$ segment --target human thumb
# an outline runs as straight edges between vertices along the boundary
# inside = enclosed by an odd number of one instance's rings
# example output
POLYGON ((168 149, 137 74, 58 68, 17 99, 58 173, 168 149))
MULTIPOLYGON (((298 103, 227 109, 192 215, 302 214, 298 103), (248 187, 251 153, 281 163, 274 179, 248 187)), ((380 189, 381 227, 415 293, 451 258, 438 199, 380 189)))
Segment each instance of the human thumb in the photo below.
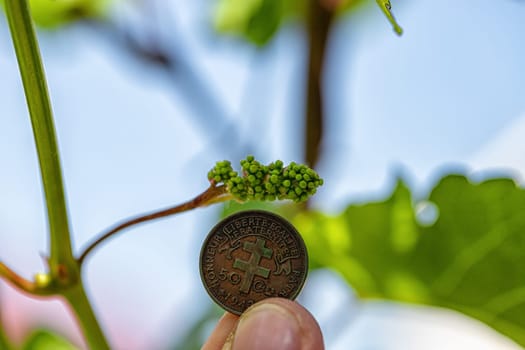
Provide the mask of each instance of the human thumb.
POLYGON ((311 314, 304 308, 297 303, 286 299, 274 298, 267 299, 252 306, 241 316, 237 325, 226 341, 223 350, 324 350, 322 335, 319 326, 311 314))

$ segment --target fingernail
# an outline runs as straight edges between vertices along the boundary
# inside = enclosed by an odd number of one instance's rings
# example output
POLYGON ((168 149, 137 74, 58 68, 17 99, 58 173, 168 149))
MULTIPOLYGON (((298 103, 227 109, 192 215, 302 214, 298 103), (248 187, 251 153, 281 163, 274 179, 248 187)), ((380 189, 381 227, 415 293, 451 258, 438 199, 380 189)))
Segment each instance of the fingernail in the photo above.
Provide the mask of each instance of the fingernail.
POLYGON ((234 339, 229 339, 232 350, 244 350, 248 349, 255 350, 298 350, 301 348, 300 327, 297 319, 286 309, 274 304, 261 304, 247 311, 240 319, 236 330, 232 338, 234 339))

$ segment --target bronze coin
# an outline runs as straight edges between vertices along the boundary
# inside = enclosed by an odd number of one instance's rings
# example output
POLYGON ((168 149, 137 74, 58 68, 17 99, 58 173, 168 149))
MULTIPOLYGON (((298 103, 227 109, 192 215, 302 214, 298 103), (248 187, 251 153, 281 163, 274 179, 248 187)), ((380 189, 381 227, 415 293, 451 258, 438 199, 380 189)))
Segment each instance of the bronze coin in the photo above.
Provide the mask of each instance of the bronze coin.
POLYGON ((251 210, 237 213, 226 218, 217 224, 209 233, 202 247, 200 257, 200 270, 201 278, 208 293, 214 301, 227 311, 239 315, 251 305, 263 299, 271 297, 283 297, 293 300, 299 293, 306 279, 308 267, 308 260, 306 248, 303 240, 295 228, 285 219, 275 214, 259 210, 251 210))

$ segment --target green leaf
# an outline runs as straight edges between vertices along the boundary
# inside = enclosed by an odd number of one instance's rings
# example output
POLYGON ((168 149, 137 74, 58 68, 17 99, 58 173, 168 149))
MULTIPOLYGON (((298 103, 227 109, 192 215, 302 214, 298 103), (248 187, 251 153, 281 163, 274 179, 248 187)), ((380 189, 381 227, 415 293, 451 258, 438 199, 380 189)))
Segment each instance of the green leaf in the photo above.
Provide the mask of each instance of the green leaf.
POLYGON ((43 330, 38 330, 31 335, 25 343, 22 349, 25 350, 77 350, 79 349, 60 336, 56 334, 49 331, 43 330))
MULTIPOLYGON (((29 2, 33 19, 38 26, 49 28, 55 28, 75 21, 80 19, 91 18, 99 18, 104 14, 108 0, 30 0, 29 2)), ((6 0, 0 0, 2 5, 6 0)))
POLYGON ((295 0, 220 0, 215 13, 214 21, 214 25, 217 31, 221 33, 227 33, 241 36, 250 42, 260 46, 267 44, 273 37, 282 23, 284 18, 290 15, 299 13, 304 11, 304 2, 295 0))
POLYGON ((495 179, 477 184, 471 183, 464 176, 450 175, 443 178, 433 190, 426 201, 434 204, 439 212, 437 219, 432 225, 419 223, 414 212, 410 191, 403 182, 399 181, 392 195, 384 201, 358 205, 351 205, 340 215, 330 216, 320 213, 300 213, 295 217, 294 222, 304 237, 309 250, 313 267, 330 267, 340 272, 361 298, 378 298, 454 309, 485 323, 523 346, 525 341, 525 190, 518 188, 511 179, 495 179))
MULTIPOLYGON (((308 10, 308 1, 294 0, 219 0, 215 11, 214 22, 215 29, 220 33, 237 35, 258 46, 263 46, 270 41, 286 19, 292 17, 305 20, 308 10)), ((332 10, 339 15, 353 12, 364 7, 369 4, 366 0, 343 0, 332 4, 324 4, 328 7, 333 7, 332 10)), ((392 25, 396 33, 402 35, 402 29, 397 23, 391 11, 390 0, 375 0, 392 25)))
POLYGON ((371 3, 367 0, 340 0, 338 4, 337 11, 338 14, 345 14, 353 12, 355 12, 360 9, 368 7, 371 3))

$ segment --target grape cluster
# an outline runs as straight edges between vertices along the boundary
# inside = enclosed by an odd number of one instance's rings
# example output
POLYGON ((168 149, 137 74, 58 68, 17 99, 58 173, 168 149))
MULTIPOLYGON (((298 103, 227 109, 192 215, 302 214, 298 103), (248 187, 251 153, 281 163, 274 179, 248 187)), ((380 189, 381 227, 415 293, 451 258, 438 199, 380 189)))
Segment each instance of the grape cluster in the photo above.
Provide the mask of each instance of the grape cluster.
POLYGON ((225 183, 229 180, 238 176, 237 172, 233 170, 230 161, 225 160, 216 162, 215 167, 211 169, 208 173, 208 180, 213 184, 225 183))
POLYGON ((299 164, 292 162, 285 168, 282 161, 278 160, 267 165, 263 165, 252 156, 248 156, 247 158, 241 161, 242 175, 240 176, 233 169, 230 162, 225 160, 217 162, 215 166, 208 174, 208 178, 211 183, 215 185, 222 184, 226 185, 228 192, 241 201, 252 200, 268 200, 268 201, 288 199, 297 202, 305 201, 316 192, 317 187, 322 185, 323 181, 316 172, 305 165, 299 164))

